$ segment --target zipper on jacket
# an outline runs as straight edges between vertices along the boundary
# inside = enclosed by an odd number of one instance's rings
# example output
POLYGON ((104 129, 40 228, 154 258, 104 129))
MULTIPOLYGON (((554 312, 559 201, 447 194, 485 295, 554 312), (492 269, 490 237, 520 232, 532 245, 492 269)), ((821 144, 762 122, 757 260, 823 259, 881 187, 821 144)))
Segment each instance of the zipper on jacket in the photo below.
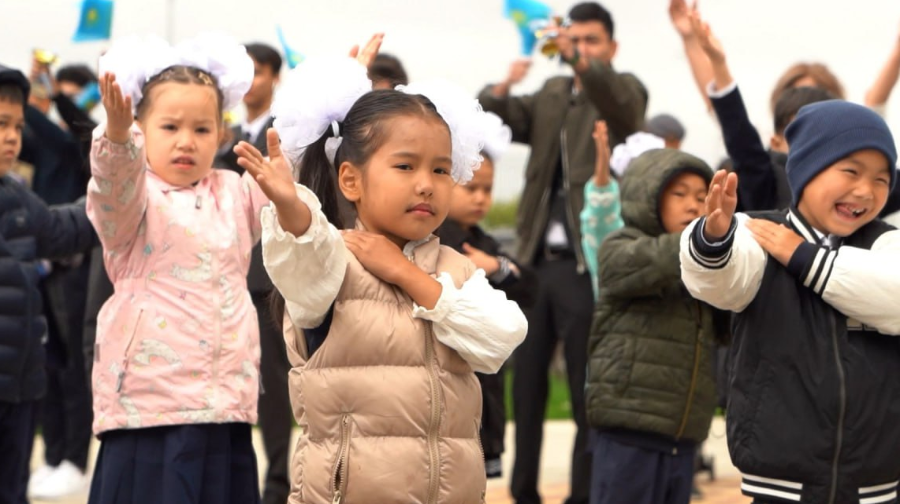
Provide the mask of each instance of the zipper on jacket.
POLYGON ((124 378, 130 362, 129 353, 132 346, 138 330, 139 330, 141 321, 145 310, 141 309, 138 314, 138 316, 134 327, 132 328, 130 337, 124 350, 121 369, 119 371, 116 383, 116 392, 120 393, 122 389, 124 378))
MULTIPOLYGON (((213 247, 210 252, 211 279, 213 295, 213 316, 215 320, 215 332, 212 368, 211 385, 212 403, 208 406, 214 409, 218 409, 219 377, 219 368, 221 356, 222 340, 222 317, 221 294, 221 285, 219 282, 219 257, 213 247)), ((196 210, 200 211, 199 205, 196 210)), ((200 197, 198 194, 198 202, 200 197)))
POLYGON ((350 420, 349 415, 344 414, 341 419, 340 434, 340 444, 338 456, 332 475, 333 504, 339 504, 342 500, 343 496, 346 491, 348 475, 348 461, 350 438, 350 420))
POLYGON ((429 469, 429 485, 426 503, 433 504, 437 502, 437 496, 439 489, 439 479, 440 459, 438 441, 440 418, 440 398, 438 377, 434 367, 436 359, 434 347, 433 336, 430 331, 425 337, 426 351, 426 367, 428 372, 431 400, 431 417, 427 437, 431 465, 429 469))
POLYGON ((828 504, 834 504, 836 499, 839 464, 840 455, 842 450, 844 423, 846 411, 846 391, 845 374, 841 358, 837 330, 837 320, 832 309, 831 313, 832 331, 832 341, 836 365, 839 381, 839 413, 836 437, 836 444, 832 467, 832 478, 828 504))
POLYGON ((699 371, 702 337, 702 308, 698 302, 696 305, 698 309, 698 331, 695 343, 695 347, 693 367, 686 405, 683 416, 676 438, 680 440, 683 435, 686 428, 690 412, 692 407, 692 403, 695 393, 697 377, 699 371))
MULTIPOLYGON (((534 245, 531 246, 526 260, 529 262, 533 261, 538 250, 542 250, 546 240, 546 225, 544 228, 545 233, 540 236, 540 239, 531 241, 534 245)), ((538 205, 538 209, 540 213, 543 213, 546 208, 547 210, 550 194, 550 187, 545 187, 538 205)), ((548 222, 549 224, 549 217, 548 222)))
MULTIPOLYGON (((563 178, 564 188, 566 195, 566 213, 570 228, 570 235, 575 235, 576 226, 577 224, 573 215, 571 205, 570 180, 567 146, 567 133, 565 127, 561 131, 561 154, 563 170, 563 178)), ((570 244, 574 250, 577 262, 577 273, 582 275, 585 271, 585 263, 580 241, 579 243, 570 244)))

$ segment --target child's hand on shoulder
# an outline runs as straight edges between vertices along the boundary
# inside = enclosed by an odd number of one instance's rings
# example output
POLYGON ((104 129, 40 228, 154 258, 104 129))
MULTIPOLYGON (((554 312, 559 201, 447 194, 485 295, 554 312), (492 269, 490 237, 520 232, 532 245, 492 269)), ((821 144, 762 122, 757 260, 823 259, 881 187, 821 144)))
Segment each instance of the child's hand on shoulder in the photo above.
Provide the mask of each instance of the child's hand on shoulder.
POLYGON ((239 142, 234 148, 234 152, 239 156, 237 163, 251 174, 265 194, 277 207, 286 208, 298 201, 291 166, 281 151, 278 133, 271 128, 266 132, 269 156, 268 160, 252 145, 243 141, 239 142))
POLYGON ((729 173, 725 170, 720 170, 714 176, 705 202, 706 212, 705 226, 703 232, 707 241, 718 242, 727 235, 732 223, 737 202, 737 187, 738 179, 736 174, 729 173))
POLYGON ((752 219, 747 222, 747 227, 752 233, 754 238, 764 250, 784 266, 787 266, 796 250, 805 240, 793 230, 783 225, 763 219, 752 219))
POLYGON ((399 247, 385 236, 369 232, 356 230, 344 230, 342 234, 347 248, 357 259, 367 271, 384 281, 395 285, 399 284, 408 268, 412 263, 408 260, 399 247))
POLYGON ((100 78, 100 91, 103 105, 106 111, 107 118, 106 131, 106 137, 114 143, 125 144, 130 138, 130 129, 134 120, 132 108, 132 100, 130 96, 123 96, 120 86, 116 82, 115 74, 107 73, 100 78))
POLYGON ((484 270, 488 277, 500 269, 500 263, 497 257, 490 255, 479 249, 472 246, 465 242, 462 247, 467 258, 473 262, 477 268, 484 270))

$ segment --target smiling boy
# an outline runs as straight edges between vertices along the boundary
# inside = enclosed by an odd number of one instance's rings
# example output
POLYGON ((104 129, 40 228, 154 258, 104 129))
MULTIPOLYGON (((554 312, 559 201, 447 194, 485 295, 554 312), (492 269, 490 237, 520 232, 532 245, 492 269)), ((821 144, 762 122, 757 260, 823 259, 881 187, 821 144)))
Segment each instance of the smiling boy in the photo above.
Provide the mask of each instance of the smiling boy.
POLYGON ((877 114, 861 106, 839 101, 826 101, 803 107, 785 133, 791 147, 786 168, 794 203, 789 210, 735 215, 737 176, 717 173, 707 203, 707 216, 684 231, 681 243, 682 279, 694 297, 735 313, 727 412, 729 449, 734 462, 743 474, 742 491, 760 503, 787 502, 843 504, 896 502, 900 457, 900 355, 900 314, 895 303, 900 293, 900 231, 876 219, 897 179, 895 142, 886 124, 877 114))

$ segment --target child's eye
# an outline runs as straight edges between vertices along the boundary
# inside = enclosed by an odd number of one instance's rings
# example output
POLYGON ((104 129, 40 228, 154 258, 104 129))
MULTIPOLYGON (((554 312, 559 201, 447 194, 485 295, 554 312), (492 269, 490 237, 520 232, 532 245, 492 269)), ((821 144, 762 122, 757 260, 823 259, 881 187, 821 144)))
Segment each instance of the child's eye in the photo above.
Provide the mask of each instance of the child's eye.
POLYGON ((435 173, 443 175, 449 175, 450 173, 450 171, 444 168, 436 168, 434 169, 434 173, 435 173))
POLYGON ((876 179, 876 182, 886 185, 890 185, 890 183, 889 179, 883 178, 880 178, 876 179))
POLYGON ((162 129, 169 131, 174 131, 177 129, 175 125, 171 124, 166 124, 162 126, 162 129))
POLYGON ((852 174, 850 175, 856 176, 858 175, 858 171, 856 169, 850 168, 845 168, 841 170, 845 173, 852 174))
POLYGON ((196 132, 203 134, 209 133, 210 131, 210 129, 205 127, 200 127, 202 128, 197 128, 196 132))
POLYGON ((394 166, 396 168, 407 171, 410 170, 412 170, 412 166, 408 164, 399 164, 394 166))
POLYGON ((676 192, 672 194, 680 198, 684 198, 686 195, 685 193, 681 192, 676 192))

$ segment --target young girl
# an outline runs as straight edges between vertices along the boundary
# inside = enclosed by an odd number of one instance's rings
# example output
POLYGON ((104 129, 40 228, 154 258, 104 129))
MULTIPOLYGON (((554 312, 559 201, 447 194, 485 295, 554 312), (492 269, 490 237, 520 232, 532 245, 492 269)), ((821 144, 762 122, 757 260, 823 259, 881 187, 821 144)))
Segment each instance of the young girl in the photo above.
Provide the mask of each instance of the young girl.
POLYGON ((275 207, 262 213, 265 264, 285 302, 290 323, 306 333, 289 332, 288 345, 294 367, 289 378, 296 417, 303 430, 293 464, 292 503, 370 502, 471 503, 484 502, 485 470, 478 436, 481 413, 481 392, 473 371, 495 373, 526 333, 526 321, 518 306, 490 286, 484 274, 465 257, 441 244, 432 234, 447 216, 453 184, 466 181, 480 161, 479 121, 482 114, 474 101, 465 98, 438 108, 414 88, 354 93, 369 86, 364 69, 348 59, 329 68, 308 63, 299 69, 295 87, 284 90, 295 104, 276 103, 277 127, 287 148, 306 147, 299 172, 305 185, 294 184, 288 163, 276 146, 268 163, 256 152, 241 160, 273 201, 275 207), (354 204, 358 217, 354 230, 340 232, 334 180, 344 197, 354 204), (317 93, 309 92, 316 82, 329 84, 317 93))
POLYGON ((92 179, 89 186, 87 211, 102 241, 106 266, 116 291, 100 312, 93 376, 94 428, 102 442, 90 494, 90 503, 259 503, 258 477, 250 430, 257 417, 259 349, 256 313, 245 285, 251 250, 259 235, 258 214, 269 201, 250 177, 211 168, 222 131, 222 110, 234 105, 253 80, 253 66, 243 47, 227 39, 208 36, 174 49, 161 42, 133 39, 114 46, 101 61, 101 91, 108 120, 95 131, 91 156, 92 179))

